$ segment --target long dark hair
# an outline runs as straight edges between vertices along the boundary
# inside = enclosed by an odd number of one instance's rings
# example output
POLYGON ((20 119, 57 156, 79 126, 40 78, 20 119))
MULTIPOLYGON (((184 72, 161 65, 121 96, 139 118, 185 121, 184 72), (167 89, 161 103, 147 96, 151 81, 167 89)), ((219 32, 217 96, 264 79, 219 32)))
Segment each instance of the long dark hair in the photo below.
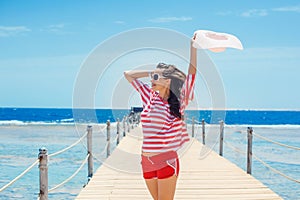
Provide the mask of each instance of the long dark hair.
POLYGON ((173 65, 169 65, 164 63, 159 63, 157 66, 158 69, 163 69, 162 75, 167 78, 169 78, 171 79, 170 88, 170 95, 168 99, 168 102, 170 106, 170 112, 172 115, 181 119, 182 117, 181 113, 180 112, 180 96, 182 87, 184 82, 186 78, 186 75, 181 71, 173 65))

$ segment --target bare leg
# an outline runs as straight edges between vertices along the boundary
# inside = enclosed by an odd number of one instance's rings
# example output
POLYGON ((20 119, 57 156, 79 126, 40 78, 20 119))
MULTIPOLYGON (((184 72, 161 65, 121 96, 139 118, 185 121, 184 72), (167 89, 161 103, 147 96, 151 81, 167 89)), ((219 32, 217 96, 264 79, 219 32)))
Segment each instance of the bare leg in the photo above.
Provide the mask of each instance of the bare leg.
POLYGON ((158 179, 158 199, 161 200, 173 200, 174 198, 176 187, 177 180, 177 176, 175 174, 174 176, 164 179, 158 179))
POLYGON ((145 179, 145 180, 147 187, 151 194, 154 200, 158 200, 158 179, 154 178, 152 179, 145 179))

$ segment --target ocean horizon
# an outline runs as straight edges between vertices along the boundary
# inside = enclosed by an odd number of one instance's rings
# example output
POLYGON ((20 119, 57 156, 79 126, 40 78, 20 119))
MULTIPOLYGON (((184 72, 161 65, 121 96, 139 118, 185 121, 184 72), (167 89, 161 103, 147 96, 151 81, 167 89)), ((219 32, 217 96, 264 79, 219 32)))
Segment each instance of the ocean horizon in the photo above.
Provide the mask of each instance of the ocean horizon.
MULTIPOLYGON (((104 123, 108 120, 115 123, 117 119, 122 120, 124 116, 128 115, 131 109, 111 109, 107 108, 101 109, 92 109, 52 108, 28 108, 6 107, 2 107, 0 110, 0 125, 15 125, 38 124, 43 125, 60 124, 64 125, 78 123, 104 123)), ((294 110, 270 110, 248 109, 231 110, 233 109, 225 110, 209 110, 202 109, 198 110, 186 110, 186 117, 191 119, 193 116, 198 123, 204 119, 207 124, 217 124, 222 120, 229 125, 300 125, 300 111, 294 110)))
MULTIPOLYGON (((130 109, 78 109, 74 110, 70 108, 0 108, 0 188, 16 177, 36 160, 39 148, 46 147, 49 154, 54 153, 74 143, 86 132, 87 125, 93 125, 93 144, 95 148, 94 171, 101 165, 101 160, 105 160, 106 132, 106 121, 110 120, 112 124, 112 141, 116 136, 116 119, 121 120, 130 113, 130 109)), ((191 118, 194 117, 196 124, 196 138, 201 141, 201 122, 203 118, 206 123, 207 145, 218 153, 218 147, 215 143, 219 129, 220 120, 225 121, 224 152, 224 157, 246 171, 246 155, 240 154, 229 146, 233 146, 240 151, 246 151, 247 139, 247 127, 252 126, 255 133, 286 145, 300 147, 300 111, 279 110, 186 110, 189 134, 191 129, 191 118)), ((300 180, 300 151, 283 147, 260 139, 254 136, 253 143, 253 153, 272 167, 295 179, 300 180)), ((87 152, 85 146, 86 140, 64 153, 49 159, 49 189, 68 178, 79 167, 87 152)), ((300 199, 300 185, 273 172, 253 158, 252 175, 285 199, 300 199)), ((37 165, 26 175, 2 192, 0 192, 0 200, 13 199, 36 199, 39 191, 38 172, 37 165)), ((49 199, 74 199, 87 182, 87 166, 85 166, 71 181, 49 194, 49 199)), ((112 143, 112 150, 117 146, 112 143)))

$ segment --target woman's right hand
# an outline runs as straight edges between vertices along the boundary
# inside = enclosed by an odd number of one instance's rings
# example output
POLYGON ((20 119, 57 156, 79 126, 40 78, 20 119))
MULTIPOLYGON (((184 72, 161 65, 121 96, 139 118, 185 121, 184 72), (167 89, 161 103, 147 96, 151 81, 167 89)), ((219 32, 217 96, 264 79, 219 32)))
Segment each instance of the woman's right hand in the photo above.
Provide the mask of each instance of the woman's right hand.
POLYGON ((194 49, 193 43, 194 43, 196 39, 197 33, 194 33, 193 37, 191 39, 191 47, 193 47, 194 49))
POLYGON ((196 32, 191 39, 190 55, 190 62, 188 72, 188 74, 196 74, 197 66, 197 50, 194 46, 193 44, 195 41, 197 36, 196 32))

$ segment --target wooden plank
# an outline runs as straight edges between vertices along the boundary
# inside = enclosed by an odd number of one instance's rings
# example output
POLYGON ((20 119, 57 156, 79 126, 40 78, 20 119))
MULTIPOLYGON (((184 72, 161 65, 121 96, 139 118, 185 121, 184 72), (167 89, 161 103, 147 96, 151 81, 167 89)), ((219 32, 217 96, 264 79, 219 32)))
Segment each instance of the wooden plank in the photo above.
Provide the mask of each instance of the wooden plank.
MULTIPOLYGON (((250 200, 271 200, 283 199, 256 179, 235 165, 216 153, 208 150, 206 156, 199 156, 200 149, 206 148, 199 142, 193 139, 186 152, 180 154, 181 167, 176 190, 175 199, 220 199, 224 200, 228 199, 233 200, 241 199, 250 200)), ((86 187, 84 187, 76 199, 81 200, 106 199, 126 199, 130 200, 141 199, 152 199, 142 177, 140 162, 140 153, 142 141, 141 138, 141 128, 137 126, 131 133, 121 140, 118 146, 111 155, 97 171, 86 187), (112 166, 117 166, 121 169, 127 169, 122 171, 113 168, 112 166)))

